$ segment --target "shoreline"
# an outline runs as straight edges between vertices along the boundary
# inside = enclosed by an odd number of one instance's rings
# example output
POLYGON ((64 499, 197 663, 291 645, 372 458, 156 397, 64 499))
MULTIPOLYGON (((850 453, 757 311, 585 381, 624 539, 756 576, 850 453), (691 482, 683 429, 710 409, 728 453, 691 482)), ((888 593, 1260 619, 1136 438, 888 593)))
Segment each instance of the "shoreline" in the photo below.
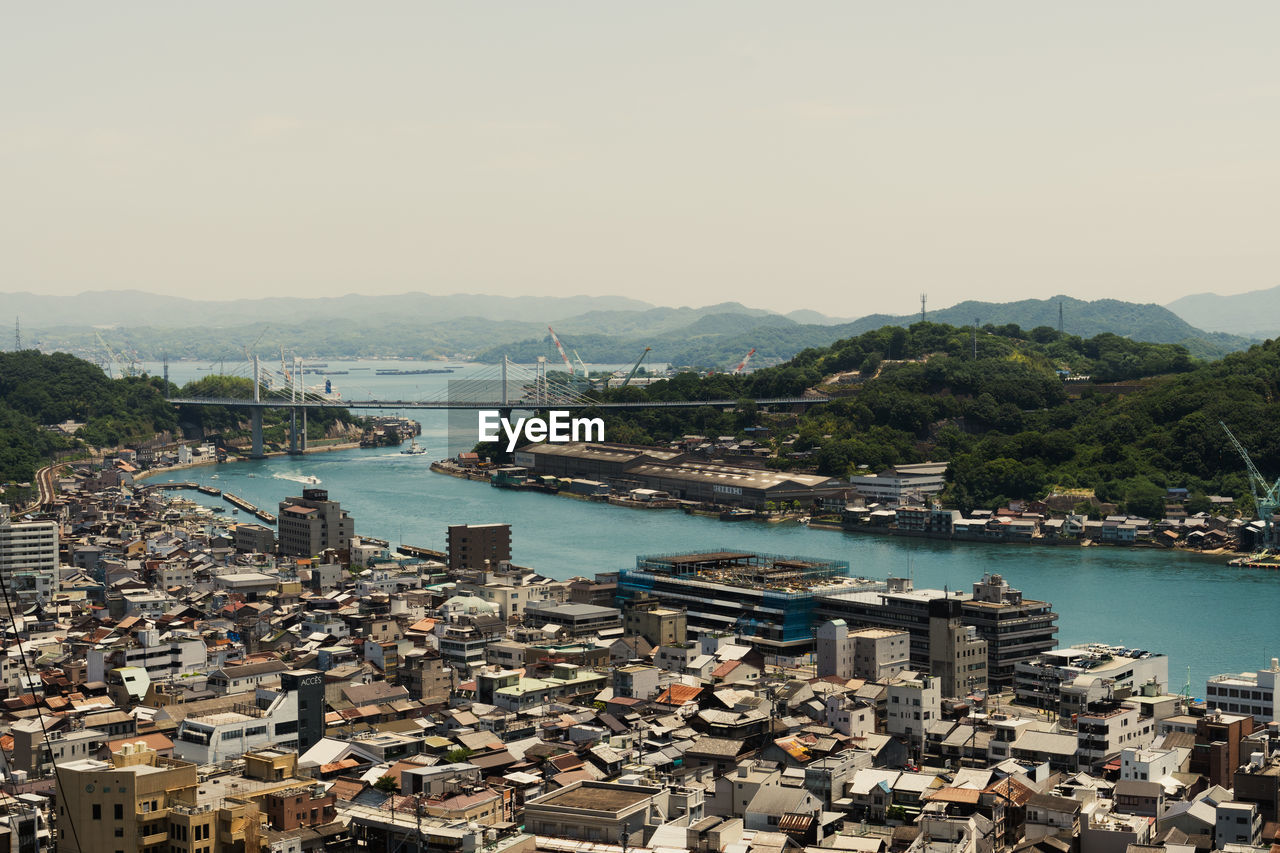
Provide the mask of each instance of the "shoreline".
MULTIPOLYGON (((1166 551, 1210 559, 1221 565, 1229 565, 1229 561, 1253 556, 1249 553, 1218 548, 1206 551, 1174 547, 1168 548, 1152 543, 1115 545, 1082 540, 1034 538, 1028 541, 994 541, 977 538, 961 538, 946 536, 915 535, 912 531, 892 530, 888 528, 850 528, 840 524, 825 522, 811 522, 805 525, 809 529, 907 539, 928 539, 932 541, 981 545, 1068 548, 1132 549, 1146 551, 1166 551)), ((488 477, 479 472, 450 465, 445 459, 431 462, 430 471, 473 482, 489 482, 488 477)), ((740 519, 724 519, 720 510, 693 511, 691 514, 736 523, 740 519)), ((749 521, 767 524, 775 524, 791 520, 787 518, 753 518, 749 521)), ((628 509, 653 507, 634 506, 610 500, 602 500, 610 505, 628 509)), ((1229 566, 1233 568, 1262 568, 1249 566, 1229 566)), ((587 497, 569 494, 568 497, 587 497)), ((529 489, 526 491, 544 491, 539 489, 529 489)))
MULTIPOLYGON (((214 460, 195 462, 152 469, 148 469, 134 476, 133 480, 137 482, 154 476, 179 471, 244 462, 253 460, 247 456, 238 456, 220 463, 214 460)), ((361 445, 356 441, 307 448, 299 454, 291 454, 286 451, 274 451, 264 454, 263 459, 267 459, 297 455, 304 455, 353 449, 358 449, 361 445)))

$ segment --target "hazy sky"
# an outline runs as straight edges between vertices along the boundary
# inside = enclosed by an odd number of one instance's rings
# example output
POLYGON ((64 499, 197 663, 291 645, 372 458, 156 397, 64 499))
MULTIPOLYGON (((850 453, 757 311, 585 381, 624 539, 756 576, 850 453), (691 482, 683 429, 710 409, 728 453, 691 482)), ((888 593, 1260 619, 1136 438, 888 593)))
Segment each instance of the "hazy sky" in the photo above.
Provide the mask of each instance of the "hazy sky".
POLYGON ((1057 294, 1163 302, 1200 290, 1233 293, 1280 284, 1280 92, 1275 49, 1280 7, 1276 2, 779 2, 241 3, 11 3, 0 31, 0 290, 62 293, 125 287, 206 297, 364 292, 619 293, 663 304, 703 304, 731 299, 774 310, 807 307, 842 316, 917 310, 920 290, 938 308, 966 298, 1009 299, 1057 294))

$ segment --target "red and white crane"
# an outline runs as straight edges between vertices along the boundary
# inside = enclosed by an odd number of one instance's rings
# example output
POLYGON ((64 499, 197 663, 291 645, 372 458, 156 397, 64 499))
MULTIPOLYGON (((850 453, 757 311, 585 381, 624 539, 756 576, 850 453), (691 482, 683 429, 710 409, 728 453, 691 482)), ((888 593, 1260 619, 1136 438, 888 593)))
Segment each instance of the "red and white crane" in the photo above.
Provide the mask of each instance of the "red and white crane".
POLYGON ((564 347, 552 327, 548 326, 548 330, 553 341, 559 353, 567 368, 569 375, 574 375, 574 367, 568 356, 564 347))
POLYGON ((733 368, 732 372, 734 375, 743 373, 756 350, 753 347, 744 357, 740 363, 739 363, 733 368))

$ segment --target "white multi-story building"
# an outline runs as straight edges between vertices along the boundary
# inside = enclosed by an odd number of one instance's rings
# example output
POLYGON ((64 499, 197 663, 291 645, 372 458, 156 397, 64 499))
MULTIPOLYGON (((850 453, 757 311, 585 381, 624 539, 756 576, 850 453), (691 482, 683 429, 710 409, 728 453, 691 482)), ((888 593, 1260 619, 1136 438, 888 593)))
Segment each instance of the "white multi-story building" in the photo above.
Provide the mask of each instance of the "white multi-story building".
POLYGON ((1144 684, 1155 681, 1162 692, 1168 686, 1168 659, 1166 655, 1096 643, 1089 643, 1044 652, 1029 660, 1017 662, 1014 667, 1014 688, 1019 703, 1066 713, 1074 709, 1063 709, 1062 688, 1076 683, 1082 675, 1109 684, 1113 695, 1138 694, 1144 684))
POLYGON ((138 632, 136 638, 123 638, 111 645, 89 649, 86 654, 86 679, 91 682, 106 682, 106 673, 110 670, 125 667, 138 667, 146 670, 151 682, 205 670, 208 662, 205 643, 197 636, 161 636, 160 631, 152 629, 138 632))
POLYGON ((239 705, 232 709, 186 717, 179 725, 174 740, 175 757, 201 765, 214 764, 234 759, 248 752, 267 747, 296 749, 299 742, 299 695, 296 691, 275 690, 261 687, 256 689, 253 705, 239 705))
POLYGON ((12 521, 8 504, 0 504, 0 576, 6 583, 15 571, 52 569, 56 571, 59 564, 59 527, 54 521, 12 521))
POLYGON ((570 597, 569 582, 550 579, 530 571, 513 568, 501 568, 469 572, 459 577, 455 585, 458 593, 483 599, 495 607, 499 615, 506 619, 522 614, 527 605, 546 603, 567 603, 570 597))
POLYGON ((1227 849, 1226 845, 1236 845, 1253 846, 1258 844, 1261 833, 1262 824, 1257 804, 1252 802, 1229 801, 1218 804, 1215 809, 1214 848, 1218 850, 1227 849))
POLYGON ((902 673, 899 678, 889 683, 886 698, 886 732, 891 735, 905 737, 911 740, 920 740, 929 726, 940 718, 941 708, 941 686, 937 678, 908 671, 902 673))
POLYGON ((1280 674, 1280 659, 1271 658, 1271 668, 1250 673, 1219 675, 1208 680, 1206 687, 1206 704, 1210 710, 1252 715, 1259 721, 1264 723, 1276 720, 1275 703, 1276 684, 1280 674))
POLYGON ((1145 748, 1126 748, 1121 751, 1120 779, 1124 780, 1137 781, 1158 781, 1178 771, 1186 754, 1186 750, 1145 748))
POLYGON ((1150 745, 1155 736, 1155 722, 1150 718, 1141 718, 1138 706, 1114 701, 1105 701, 1096 703, 1077 715, 1077 758, 1082 769, 1102 763, 1107 756, 1116 754, 1125 748, 1142 748, 1150 745))
POLYGON ((947 463, 930 463, 898 465, 875 474, 860 475, 850 478, 851 485, 869 502, 882 503, 896 506, 908 499, 921 502, 929 496, 942 492, 945 487, 945 475, 947 463))
POLYGON ((910 659, 910 635, 907 631, 872 627, 851 630, 843 619, 835 619, 819 625, 816 634, 817 658, 817 673, 819 677, 834 676, 847 679, 860 678, 880 682, 886 681, 909 668, 910 659))

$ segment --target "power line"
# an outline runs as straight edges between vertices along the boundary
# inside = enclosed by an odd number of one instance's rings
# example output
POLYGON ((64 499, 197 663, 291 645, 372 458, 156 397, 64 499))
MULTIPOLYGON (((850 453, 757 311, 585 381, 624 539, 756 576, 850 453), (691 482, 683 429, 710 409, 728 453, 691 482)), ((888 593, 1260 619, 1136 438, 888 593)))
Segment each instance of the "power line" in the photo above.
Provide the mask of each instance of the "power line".
MULTIPOLYGON (((16 631, 17 625, 10 597, 8 580, 0 575, 0 589, 10 621, 16 631)), ((53 760, 52 751, 50 746, 50 757, 53 764, 56 788, 62 792, 58 798, 58 808, 64 807, 67 797, 67 788, 62 784, 61 771, 56 761, 53 760)), ((28 684, 34 689, 35 682, 27 655, 19 640, 19 655, 27 677, 28 684)), ((83 851, 78 835, 73 814, 69 811, 66 818, 70 826, 77 851, 83 851)), ((43 713, 38 712, 36 718, 42 731, 44 747, 49 747, 49 735, 43 713)), ((37 759, 37 769, 39 764, 37 759)))

